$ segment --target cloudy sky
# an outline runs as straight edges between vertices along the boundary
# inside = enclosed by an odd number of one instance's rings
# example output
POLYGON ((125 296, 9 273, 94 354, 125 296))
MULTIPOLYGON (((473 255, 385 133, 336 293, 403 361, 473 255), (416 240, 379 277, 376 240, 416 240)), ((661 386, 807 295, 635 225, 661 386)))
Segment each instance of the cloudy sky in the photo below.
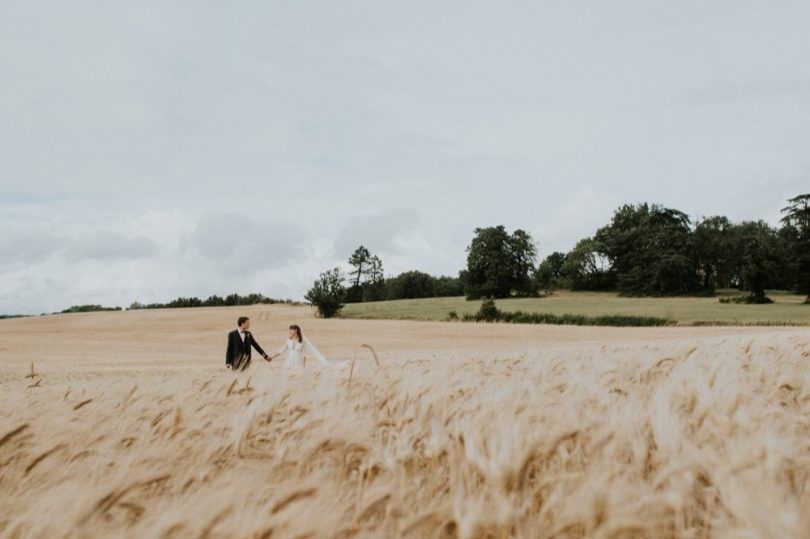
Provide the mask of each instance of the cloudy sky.
POLYGON ((0 0, 0 314, 49 312, 84 303, 127 306, 133 302, 167 301, 179 296, 258 292, 299 300, 321 271, 343 263, 360 243, 382 258, 386 275, 413 269, 454 276, 461 267, 475 227, 501 224, 531 232, 542 258, 554 250, 566 250, 607 222, 621 203, 658 202, 695 216, 723 214, 733 220, 764 219, 775 224, 787 198, 810 190, 810 2, 800 1, 459 1, 131 2, 0 0))

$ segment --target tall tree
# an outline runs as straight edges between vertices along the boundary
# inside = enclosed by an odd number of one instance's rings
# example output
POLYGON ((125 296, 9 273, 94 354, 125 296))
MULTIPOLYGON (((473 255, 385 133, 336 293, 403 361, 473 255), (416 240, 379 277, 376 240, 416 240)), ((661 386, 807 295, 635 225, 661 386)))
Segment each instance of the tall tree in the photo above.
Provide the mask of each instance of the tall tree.
POLYGON ((347 262, 355 269, 349 272, 350 280, 350 285, 345 291, 344 301, 348 303, 358 303, 363 301, 364 292, 362 284, 366 279, 368 270, 371 265, 371 255, 368 249, 361 245, 352 253, 347 262))
POLYGON ((384 280, 382 260, 377 255, 373 255, 368 260, 368 268, 365 273, 363 282, 367 284, 380 282, 384 280))
POLYGON ((560 269, 561 278, 568 283, 572 290, 608 290, 615 287, 615 274, 610 267, 609 261, 603 253, 603 249, 597 241, 591 238, 586 238, 579 241, 573 249, 565 256, 565 260, 560 269))
POLYGON ((781 210, 784 215, 781 220, 782 223, 793 227, 798 231, 801 238, 806 240, 810 240, 810 194, 803 194, 790 199, 787 206, 781 210))
POLYGON ((685 214, 677 210, 653 204, 644 203, 637 205, 624 205, 616 211, 610 224, 598 230, 594 238, 607 256, 616 275, 619 292, 628 295, 670 295, 694 293, 700 289, 697 266, 690 248, 690 220, 685 214))
POLYGON ((566 261, 566 254, 559 252, 553 252, 544 259, 537 268, 536 274, 536 280, 538 287, 546 291, 550 291, 558 287, 562 284, 562 275, 561 271, 566 261))
POLYGON ((362 284, 362 302, 377 301, 385 299, 386 294, 385 281, 382 262, 378 255, 374 255, 369 258, 369 265, 362 284))
POLYGON ((534 295, 535 289, 532 274, 536 257, 536 250, 529 234, 519 229, 510 235, 502 225, 501 226, 474 229, 475 236, 468 247, 467 268, 462 274, 465 283, 465 293, 469 300, 484 297, 507 297, 514 293, 521 296, 534 295))
POLYGON ((536 261, 536 248, 534 242, 529 233, 521 229, 516 229, 513 233, 507 244, 510 257, 512 272, 511 277, 513 284, 513 290, 516 295, 521 296, 531 296, 536 295, 537 288, 535 284, 534 273, 536 261))
POLYGON ((744 222, 736 226, 739 235, 742 255, 740 271, 743 289, 750 291, 750 302, 755 303, 767 303, 771 301, 766 297, 765 288, 770 286, 782 265, 779 256, 777 231, 763 220, 744 222))
POLYGON ((359 287, 366 272, 365 268, 369 266, 371 257, 369 250, 362 245, 360 245, 349 258, 348 261, 349 265, 355 268, 354 270, 349 272, 349 275, 353 276, 352 281, 353 281, 352 286, 359 287))
POLYGON ((787 255, 792 284, 793 288, 798 292, 806 295, 805 303, 810 303, 810 194, 803 194, 788 200, 788 206, 782 209, 783 216, 781 220, 783 227, 782 236, 786 238, 787 255))
POLYGON ((697 224, 692 234, 692 244, 694 249, 701 286, 704 290, 712 292, 717 288, 726 288, 734 285, 735 267, 737 252, 735 248, 734 227, 727 217, 721 216, 712 216, 701 221, 697 224))

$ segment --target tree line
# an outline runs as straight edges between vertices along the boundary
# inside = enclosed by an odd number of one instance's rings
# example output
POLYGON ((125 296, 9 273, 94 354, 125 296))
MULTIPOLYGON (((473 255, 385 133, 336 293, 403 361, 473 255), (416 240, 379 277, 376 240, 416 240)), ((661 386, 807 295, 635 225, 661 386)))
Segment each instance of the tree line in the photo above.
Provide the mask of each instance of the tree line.
MULTIPOLYGON (((209 307, 229 306, 263 304, 295 304, 299 303, 288 299, 281 300, 267 297, 258 293, 243 295, 234 293, 223 297, 216 295, 212 295, 205 299, 201 299, 197 297, 179 297, 167 303, 150 303, 146 304, 136 301, 131 304, 126 310, 178 308, 209 307)), ((78 313, 112 311, 123 311, 122 306, 108 307, 96 304, 85 304, 83 305, 75 305, 54 314, 78 313)))
POLYGON ((388 300, 457 296, 463 294, 463 287, 459 278, 444 276, 433 276, 417 270, 406 271, 395 276, 384 278, 382 260, 376 255, 372 255, 367 248, 361 245, 352 253, 347 262, 353 268, 348 273, 349 278, 347 287, 344 293, 344 301, 348 303, 388 300))
POLYGON ((593 236, 580 240, 569 253, 554 252, 544 259, 537 269, 535 279, 540 290, 563 288, 575 290, 613 290, 629 296, 713 295, 717 289, 738 289, 747 293, 742 299, 753 304, 768 302, 765 289, 789 290, 807 296, 810 303, 810 193, 790 199, 777 228, 762 220, 733 223, 725 216, 714 216, 692 222, 684 212, 654 204, 624 205, 616 210, 610 223, 598 229, 593 236))
MULTIPOLYGON (((497 322, 529 324, 582 325, 588 326, 641 327, 675 325, 675 321, 660 317, 628 315, 603 315, 591 316, 575 314, 566 314, 558 315, 550 313, 524 312, 520 311, 512 312, 505 312, 497 308, 493 299, 485 299, 476 314, 465 313, 461 319, 465 321, 482 322, 497 322)), ((459 315, 452 310, 448 315, 448 320, 459 320, 459 315)))
POLYGON ((179 297, 167 303, 158 303, 142 304, 139 302, 134 302, 130 305, 129 310, 146 309, 180 308, 232 306, 262 304, 293 304, 298 303, 288 299, 281 300, 267 297, 259 293, 252 293, 245 295, 241 295, 234 293, 223 297, 216 295, 211 295, 205 300, 195 297, 179 297))
POLYGON ((305 296, 306 300, 317 307, 322 316, 329 317, 336 315, 346 303, 354 303, 391 300, 436 297, 450 297, 463 295, 464 287, 460 278, 447 276, 434 276, 418 270, 407 271, 394 276, 384 277, 382 261, 378 255, 373 255, 365 246, 361 245, 349 256, 347 263, 352 268, 346 275, 339 266, 322 273, 305 296))
POLYGON ((591 236, 581 239, 568 253, 554 252, 537 264, 537 248, 529 233, 519 229, 510 234, 503 225, 475 229, 473 239, 467 249, 467 265, 457 277, 434 277, 418 271, 411 271, 384 279, 381 259, 361 245, 348 259, 351 268, 348 282, 339 267, 323 272, 304 297, 326 317, 336 315, 345 303, 409 298, 464 295, 469 299, 537 296, 557 289, 614 291, 626 296, 714 295, 717 289, 736 288, 745 293, 738 300, 750 303, 769 303, 765 289, 789 290, 807 296, 805 303, 810 303, 810 193, 789 199, 777 228, 762 220, 733 223, 725 216, 713 216, 692 222, 684 212, 657 204, 625 204, 615 211, 610 221, 591 236))

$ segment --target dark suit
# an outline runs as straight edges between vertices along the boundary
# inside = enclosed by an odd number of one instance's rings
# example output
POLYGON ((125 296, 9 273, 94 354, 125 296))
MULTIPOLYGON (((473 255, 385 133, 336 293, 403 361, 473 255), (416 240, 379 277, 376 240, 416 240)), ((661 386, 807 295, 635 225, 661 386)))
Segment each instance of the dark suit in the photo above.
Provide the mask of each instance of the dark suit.
POLYGON ((263 357, 267 355, 255 340, 249 331, 245 332, 244 343, 237 329, 228 334, 228 342, 225 360, 226 364, 231 366, 233 370, 245 370, 250 366, 251 360, 251 347, 255 348, 263 357))

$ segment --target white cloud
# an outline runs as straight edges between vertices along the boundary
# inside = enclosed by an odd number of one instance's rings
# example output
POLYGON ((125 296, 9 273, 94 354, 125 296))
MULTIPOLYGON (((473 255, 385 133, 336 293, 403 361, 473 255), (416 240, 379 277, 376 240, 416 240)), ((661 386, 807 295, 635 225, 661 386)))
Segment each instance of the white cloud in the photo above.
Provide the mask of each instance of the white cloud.
POLYGON ((394 209, 379 213, 359 216, 349 218, 340 231, 335 242, 335 252, 337 256, 349 257, 358 246, 363 245, 373 253, 392 254, 400 252, 403 247, 402 242, 402 234, 415 228, 419 225, 420 216, 416 211, 405 209, 394 209))
POLYGON ((597 229, 609 223, 614 211, 624 202, 608 191, 599 190, 589 185, 583 185, 578 188, 559 206, 551 208, 543 221, 543 225, 532 230, 534 239, 538 242, 539 246, 538 258, 542 259, 555 251, 561 251, 566 252, 572 248, 571 238, 575 238, 574 243, 584 238, 593 236, 597 229))
POLYGON ((733 2, 651 4, 634 0, 590 4, 515 2, 506 9, 484 2, 412 2, 386 6, 360 0, 339 3, 254 2, 184 6, 154 1, 99 4, 95 2, 46 3, 34 0, 3 5, 0 37, 0 312, 54 310, 74 302, 166 301, 177 296, 250 291, 300 298, 320 271, 342 263, 360 243, 382 256, 387 274, 413 269, 453 275, 462 267, 474 227, 498 225, 532 231, 543 254, 569 248, 607 222, 618 204, 648 201, 679 209, 691 216, 723 214, 734 220, 765 218, 774 223, 787 197, 806 191, 810 159, 805 142, 810 135, 808 2, 749 2, 743 9, 733 2))
POLYGON ((52 256, 64 243, 64 236, 46 230, 24 229, 10 226, 5 228, 0 236, 0 268, 8 267, 17 268, 44 260, 52 256))
POLYGON ((101 260, 130 260, 154 256, 158 251, 158 246, 154 241, 144 236, 128 237, 122 234, 108 231, 96 231, 89 234, 84 234, 77 238, 64 252, 68 260, 74 262, 90 259, 101 260))
POLYGON ((192 233, 183 242, 192 252, 200 255, 205 263, 211 264, 227 273, 239 275, 252 274, 263 269, 282 267, 300 260, 309 240, 307 233, 302 227, 292 222, 274 221, 260 221, 239 213, 225 213, 211 212, 203 215, 192 233))

